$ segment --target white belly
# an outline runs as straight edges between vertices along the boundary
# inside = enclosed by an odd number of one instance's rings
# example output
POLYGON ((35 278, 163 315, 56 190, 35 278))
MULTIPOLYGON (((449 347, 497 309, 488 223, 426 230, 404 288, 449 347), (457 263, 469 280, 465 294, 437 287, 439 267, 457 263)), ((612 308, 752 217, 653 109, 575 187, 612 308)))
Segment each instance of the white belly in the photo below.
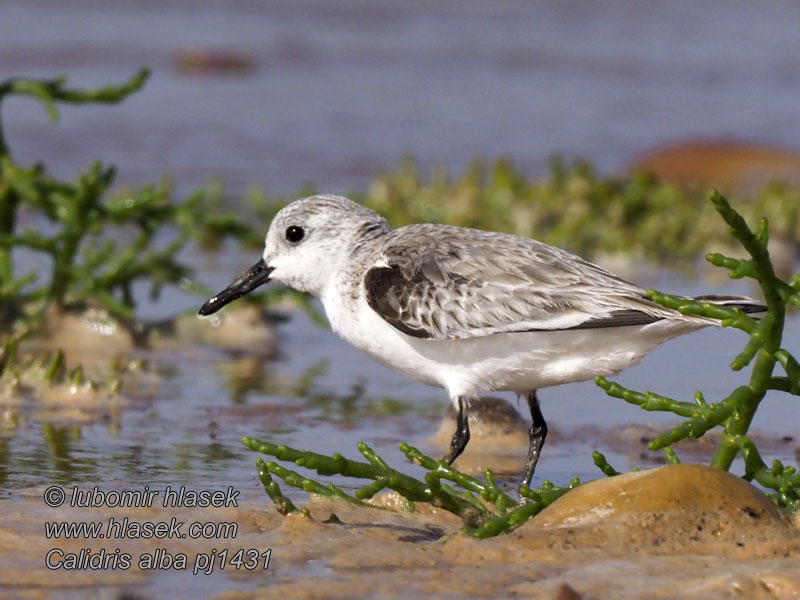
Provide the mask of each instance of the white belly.
POLYGON ((564 383, 585 380, 598 375, 610 375, 638 362, 651 350, 663 342, 703 326, 691 321, 660 321, 646 325, 562 331, 506 333, 460 340, 429 340, 411 337, 395 329, 374 312, 362 298, 356 315, 346 314, 334 303, 324 302, 327 315, 335 332, 352 345, 383 365, 424 383, 446 388, 450 396, 473 396, 482 392, 507 390, 523 392, 564 383))

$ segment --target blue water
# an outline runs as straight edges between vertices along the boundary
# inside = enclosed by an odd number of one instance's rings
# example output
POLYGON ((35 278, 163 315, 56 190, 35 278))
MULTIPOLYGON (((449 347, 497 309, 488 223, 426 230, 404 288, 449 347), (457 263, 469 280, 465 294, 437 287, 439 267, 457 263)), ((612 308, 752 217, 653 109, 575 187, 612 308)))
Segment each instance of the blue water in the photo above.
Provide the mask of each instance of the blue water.
POLYGON ((380 0, 376 2, 166 0, 159 2, 84 0, 5 0, 0 7, 0 79, 14 75, 47 76, 67 74, 76 85, 102 85, 124 80, 145 64, 154 70, 148 87, 120 107, 65 108, 58 126, 48 122, 42 109, 29 100, 11 100, 4 109, 6 132, 22 160, 44 159, 56 173, 69 176, 99 157, 118 165, 122 182, 148 182, 168 173, 183 192, 219 175, 234 192, 256 184, 273 191, 293 192, 309 181, 329 192, 360 187, 411 151, 426 168, 441 162, 460 172, 472 157, 507 155, 529 173, 543 173, 552 154, 589 159, 603 171, 618 169, 645 149, 686 136, 738 137, 797 147, 800 136, 797 101, 800 90, 800 5, 791 0, 766 3, 681 0, 640 4, 623 0, 565 2, 490 2, 448 0, 434 4, 380 0), (192 48, 219 49, 242 54, 254 63, 249 72, 199 75, 179 71, 175 59, 192 48))

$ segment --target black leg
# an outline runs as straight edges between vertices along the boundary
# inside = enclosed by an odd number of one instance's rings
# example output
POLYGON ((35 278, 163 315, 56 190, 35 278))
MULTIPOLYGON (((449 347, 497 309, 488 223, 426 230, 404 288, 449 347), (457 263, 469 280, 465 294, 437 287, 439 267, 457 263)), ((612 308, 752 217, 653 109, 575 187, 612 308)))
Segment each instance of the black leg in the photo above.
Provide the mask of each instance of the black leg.
POLYGON ((450 453, 442 459, 448 464, 452 464, 455 459, 463 452, 470 438, 468 418, 468 400, 464 397, 459 397, 458 400, 457 426, 451 442, 450 453))
MULTIPOLYGON (((532 423, 529 433, 529 449, 524 472, 523 477, 520 483, 520 490, 524 488, 530 488, 530 483, 543 446, 547 435, 548 429, 540 408, 538 399, 535 390, 528 393, 527 399, 532 419, 532 423)), ((524 496, 521 501, 525 502, 524 496)))

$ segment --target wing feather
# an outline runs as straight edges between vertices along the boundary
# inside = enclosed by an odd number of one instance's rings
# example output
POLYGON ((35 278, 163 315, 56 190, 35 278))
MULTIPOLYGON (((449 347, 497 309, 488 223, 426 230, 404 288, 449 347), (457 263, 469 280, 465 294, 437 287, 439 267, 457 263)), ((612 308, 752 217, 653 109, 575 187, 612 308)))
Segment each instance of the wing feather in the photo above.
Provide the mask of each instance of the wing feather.
POLYGON ((380 260, 363 278, 363 289, 369 306, 394 327, 411 336, 428 339, 455 339, 489 335, 494 333, 608 327, 649 323, 678 314, 657 305, 646 298, 644 290, 619 278, 599 267, 565 251, 527 238, 448 226, 414 225, 389 232, 382 243, 380 260))

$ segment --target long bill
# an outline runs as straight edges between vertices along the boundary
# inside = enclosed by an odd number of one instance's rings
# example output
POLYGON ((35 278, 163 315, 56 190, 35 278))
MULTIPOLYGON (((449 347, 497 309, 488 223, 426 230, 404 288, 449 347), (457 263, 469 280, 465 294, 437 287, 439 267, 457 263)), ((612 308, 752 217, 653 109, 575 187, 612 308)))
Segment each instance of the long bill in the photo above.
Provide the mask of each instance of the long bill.
POLYGON ((274 269, 268 266, 263 258, 239 277, 227 287, 216 295, 205 302, 199 311, 199 315, 206 316, 215 313, 225 305, 237 299, 270 280, 269 276, 274 269))

